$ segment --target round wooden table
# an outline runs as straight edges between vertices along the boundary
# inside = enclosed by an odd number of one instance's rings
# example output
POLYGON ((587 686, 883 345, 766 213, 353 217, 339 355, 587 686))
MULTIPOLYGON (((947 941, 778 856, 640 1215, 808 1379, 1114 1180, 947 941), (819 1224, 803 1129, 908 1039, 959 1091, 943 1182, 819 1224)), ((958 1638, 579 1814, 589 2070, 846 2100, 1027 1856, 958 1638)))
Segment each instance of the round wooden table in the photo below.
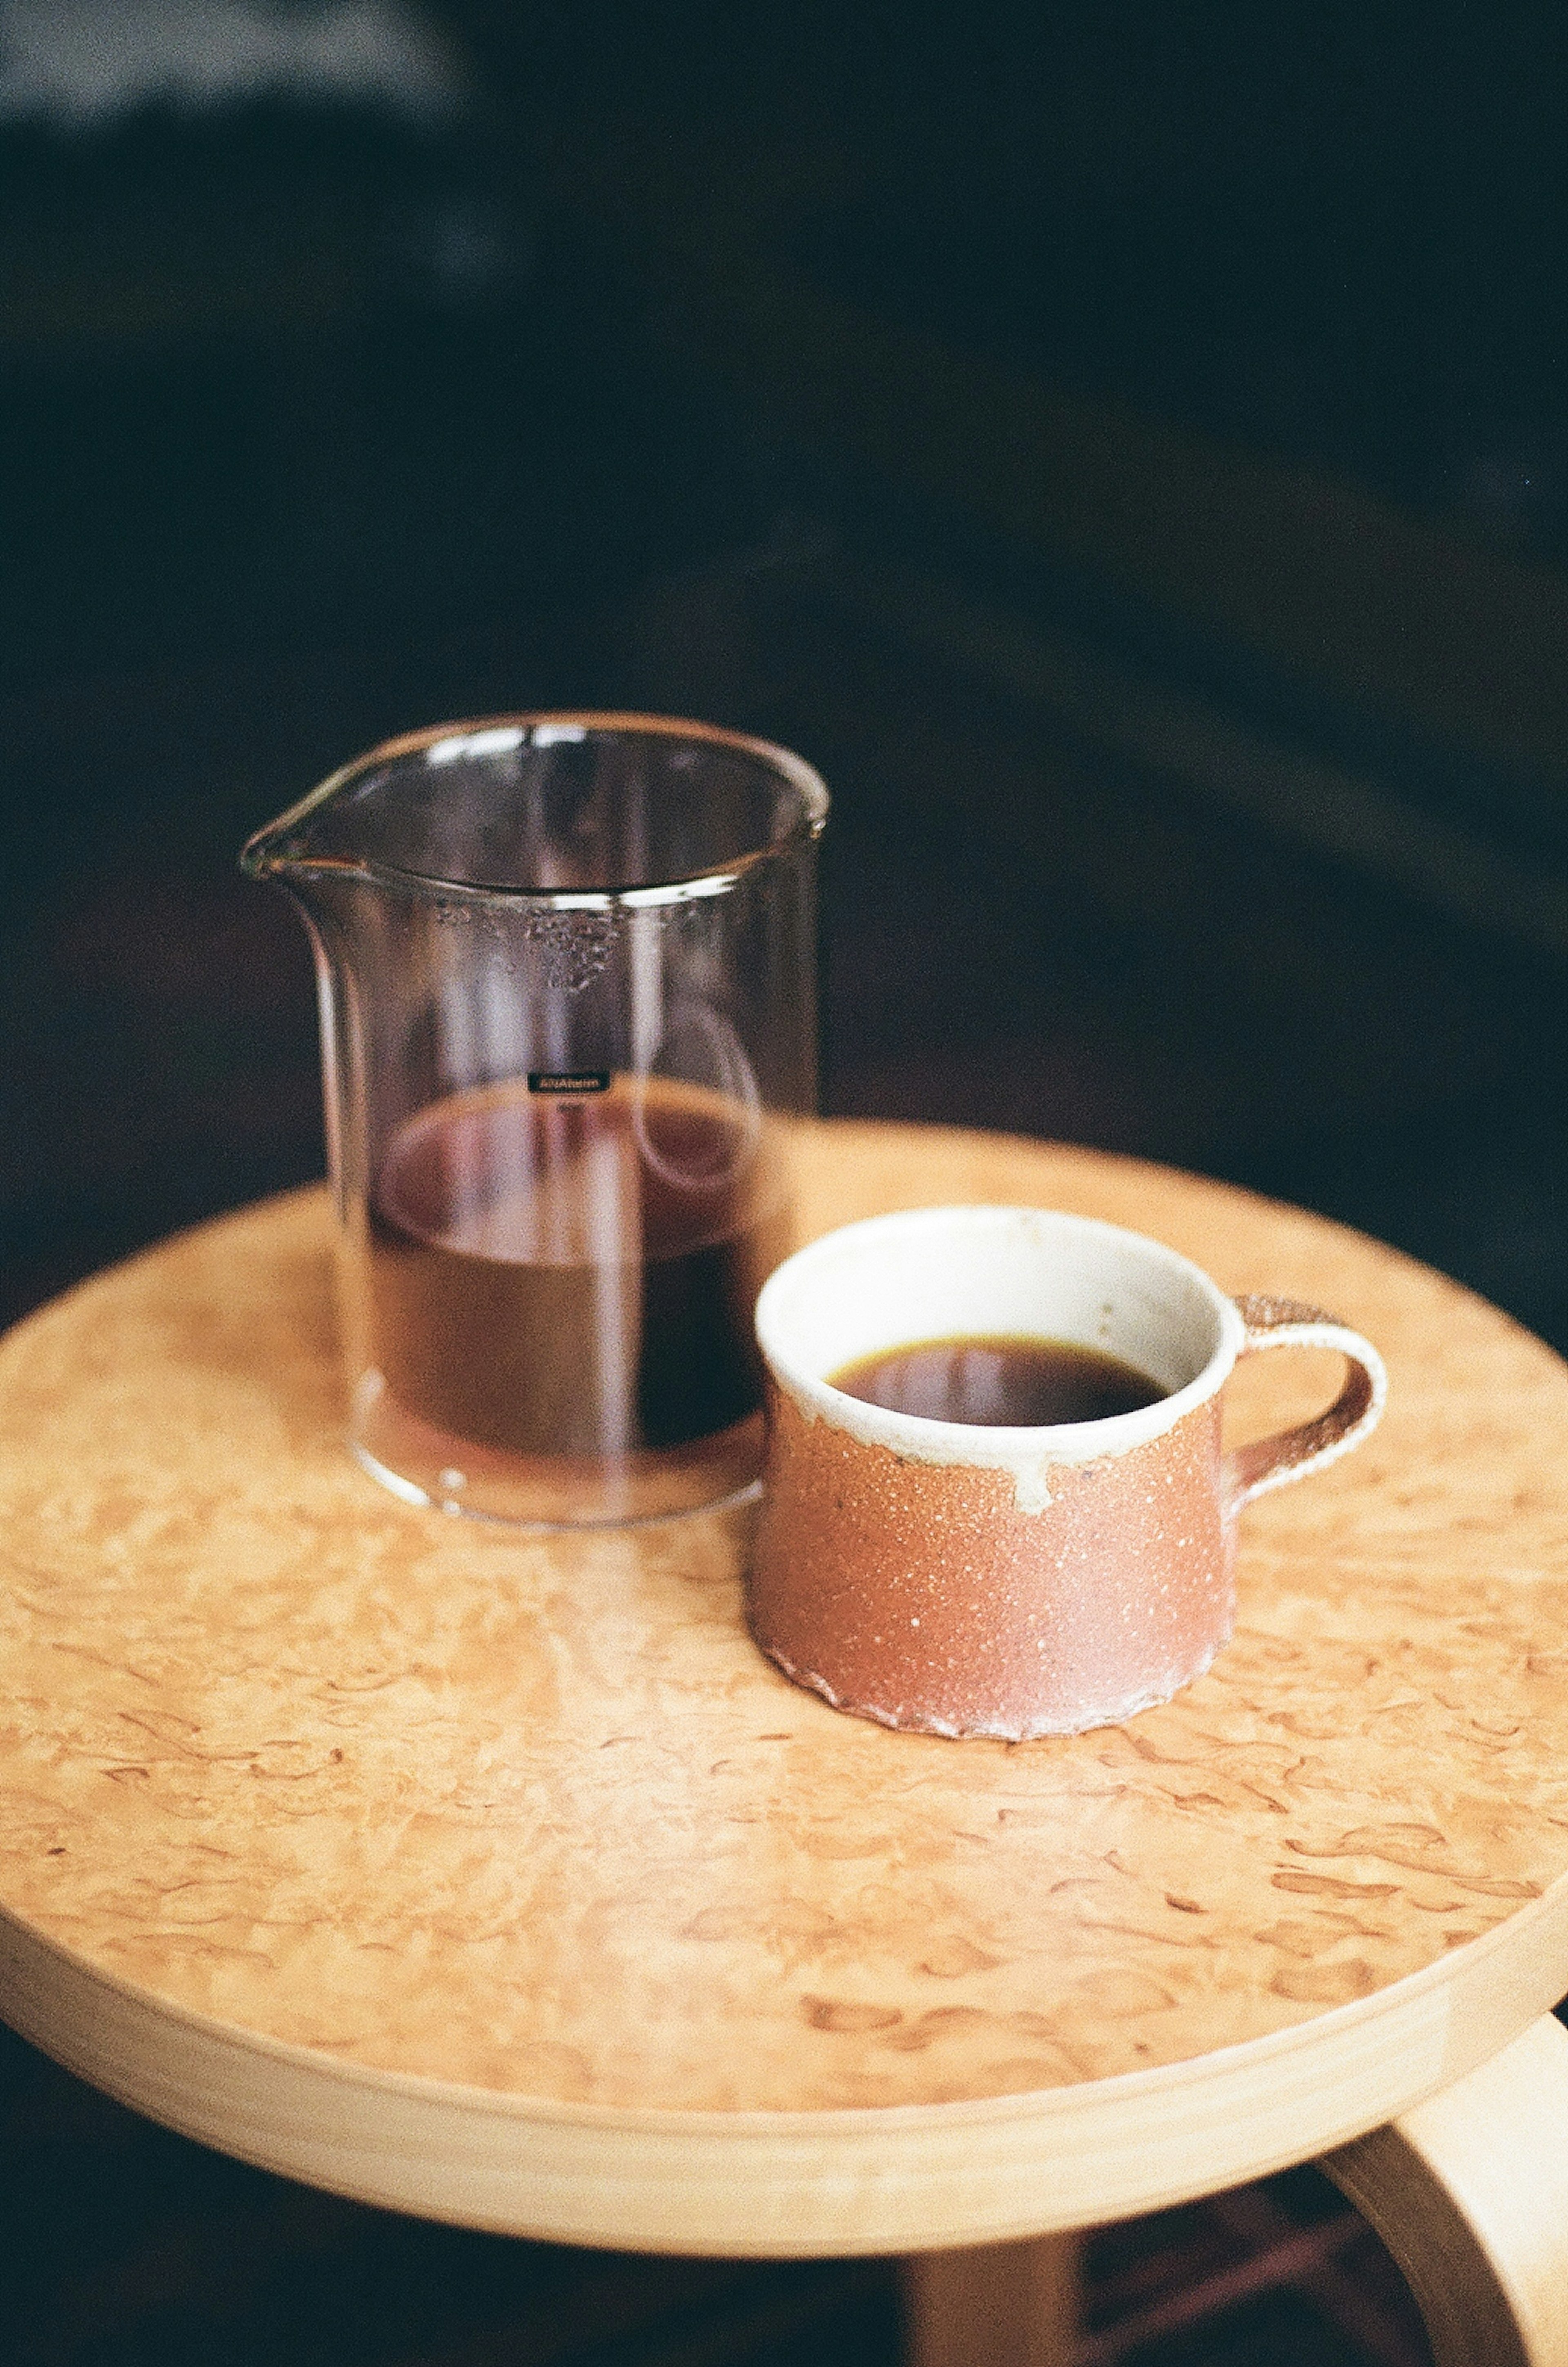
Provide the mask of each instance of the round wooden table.
MULTIPOLYGON (((1236 1637, 1207 1677, 1124 1727, 1018 1746, 890 1734, 792 1688, 750 1646, 739 1611, 746 1512, 615 1533, 530 1535, 408 1509, 373 1486, 343 1450, 325 1193, 294 1194, 174 1240, 45 1308, 0 1347, 0 2011, 71 2069, 177 2129, 276 2169, 407 2211, 570 2242, 727 2254, 924 2253, 999 2244, 1142 2212, 1317 2156, 1404 2260, 1443 2360, 1568 2361, 1568 2035, 1546 2015, 1568 1986, 1568 1368, 1495 1310, 1389 1250, 1293 1209, 1152 1166, 1019 1140, 840 1121, 802 1129, 802 1237, 880 1209, 951 1201, 1023 1201, 1103 1215, 1174 1242, 1233 1290, 1270 1290, 1323 1304, 1377 1341, 1392 1370, 1389 1415, 1358 1455, 1245 1515, 1236 1637)), ((1269 1429, 1331 1395, 1337 1360, 1271 1356, 1237 1373, 1234 1419, 1269 1429)), ((929 2358, 964 2259, 924 2272, 929 2358)))

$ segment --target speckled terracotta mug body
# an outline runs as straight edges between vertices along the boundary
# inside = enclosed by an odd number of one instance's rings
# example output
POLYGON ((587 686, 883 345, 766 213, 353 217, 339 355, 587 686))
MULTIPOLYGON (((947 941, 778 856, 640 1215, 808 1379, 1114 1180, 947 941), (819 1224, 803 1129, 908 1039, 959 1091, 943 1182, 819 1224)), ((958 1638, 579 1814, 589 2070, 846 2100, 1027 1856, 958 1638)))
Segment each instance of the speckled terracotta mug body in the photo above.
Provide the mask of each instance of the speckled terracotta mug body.
POLYGON ((852 1225, 797 1251, 765 1285, 756 1328, 769 1374, 767 1478, 747 1602, 754 1637, 787 1675, 840 1708, 897 1728, 1022 1739, 1115 1723, 1169 1696, 1204 1670, 1232 1632, 1237 1513, 1252 1496, 1305 1475, 1356 1444, 1380 1417, 1386 1380, 1375 1348, 1331 1317, 1290 1300, 1231 1299, 1196 1266, 1162 1244, 1098 1220, 1032 1208, 967 1207, 910 1211, 852 1225), (847 1395, 828 1377, 861 1358, 922 1340, 1023 1334, 1101 1349, 1143 1371, 1168 1393, 1134 1413, 1047 1428, 982 1427, 901 1414, 847 1395), (1220 1439, 1221 1392, 1238 1355, 1285 1345, 1337 1348, 1349 1364, 1342 1396, 1318 1421, 1224 1457, 1220 1439))

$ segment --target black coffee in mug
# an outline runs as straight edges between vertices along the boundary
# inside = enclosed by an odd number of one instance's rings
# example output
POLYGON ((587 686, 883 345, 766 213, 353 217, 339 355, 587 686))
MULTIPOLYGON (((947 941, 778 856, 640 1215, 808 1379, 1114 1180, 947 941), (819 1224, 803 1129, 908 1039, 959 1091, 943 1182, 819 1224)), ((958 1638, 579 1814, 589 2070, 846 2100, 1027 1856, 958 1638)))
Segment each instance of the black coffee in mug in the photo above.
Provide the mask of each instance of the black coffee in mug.
POLYGON ((828 1376, 832 1386, 851 1396, 905 1415, 976 1426, 1038 1427, 1107 1419, 1140 1410, 1169 1393, 1135 1367, 1100 1350, 1064 1341, 1023 1335, 981 1335, 921 1341, 863 1357, 828 1376))

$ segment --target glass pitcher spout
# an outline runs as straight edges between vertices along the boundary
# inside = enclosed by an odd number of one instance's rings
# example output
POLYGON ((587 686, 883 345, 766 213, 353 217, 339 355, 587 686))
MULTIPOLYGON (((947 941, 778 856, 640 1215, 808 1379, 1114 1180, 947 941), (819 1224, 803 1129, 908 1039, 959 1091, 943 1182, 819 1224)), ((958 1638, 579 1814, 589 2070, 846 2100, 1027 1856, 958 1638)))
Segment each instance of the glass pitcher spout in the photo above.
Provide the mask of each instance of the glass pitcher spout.
POLYGON ((826 790, 811 768, 785 752, 709 727, 641 717, 550 715, 408 734, 343 768, 249 841, 241 865, 254 877, 325 878, 350 872, 391 885, 525 897, 587 896, 679 900, 682 889, 717 893, 737 872, 775 859, 790 844, 819 835, 829 808, 826 790))
POLYGON ((732 1495, 755 1475, 761 1380, 750 1320, 757 1288, 789 1242, 789 1119, 815 1108, 815 850, 829 804, 816 773, 788 753, 706 726, 628 716, 554 715, 500 719, 411 734, 343 769, 247 843, 242 866, 289 893, 311 934, 320 994, 329 1155, 340 1208, 355 1450, 374 1474, 411 1500, 502 1518, 572 1523, 660 1516, 732 1495))

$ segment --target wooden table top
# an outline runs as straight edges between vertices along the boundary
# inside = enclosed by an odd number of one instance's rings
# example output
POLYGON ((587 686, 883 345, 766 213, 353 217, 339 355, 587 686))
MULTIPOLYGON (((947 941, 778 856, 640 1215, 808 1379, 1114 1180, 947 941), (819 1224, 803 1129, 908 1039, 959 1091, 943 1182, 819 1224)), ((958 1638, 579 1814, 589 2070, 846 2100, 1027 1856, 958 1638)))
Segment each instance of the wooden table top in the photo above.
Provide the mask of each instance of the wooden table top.
MULTIPOLYGON (((1136 1161, 956 1131, 832 1122, 802 1130, 802 1237, 880 1209, 962 1199, 1021 1201, 1100 1214, 1172 1241, 1233 1289, 1269 1289, 1324 1304, 1380 1344, 1392 1372, 1388 1417, 1362 1451, 1245 1514, 1236 1637, 1209 1676, 1125 1727, 1017 1746, 888 1734, 793 1688, 753 1649, 739 1613, 745 1512, 619 1533, 533 1535, 407 1509, 364 1477, 343 1450, 325 1193, 294 1194, 184 1235, 45 1308, 0 1346, 0 2010, 87 2078, 190 2133, 318 2182, 434 2214, 568 2239, 697 2251, 828 2253, 976 2241, 1118 2216, 1297 2160, 1379 2123, 1484 2059, 1568 1988, 1568 1367, 1495 1310, 1393 1251, 1296 1210, 1136 1161)), ((1258 1429, 1327 1400, 1337 1360, 1257 1358, 1232 1383, 1237 1420, 1258 1429)))

